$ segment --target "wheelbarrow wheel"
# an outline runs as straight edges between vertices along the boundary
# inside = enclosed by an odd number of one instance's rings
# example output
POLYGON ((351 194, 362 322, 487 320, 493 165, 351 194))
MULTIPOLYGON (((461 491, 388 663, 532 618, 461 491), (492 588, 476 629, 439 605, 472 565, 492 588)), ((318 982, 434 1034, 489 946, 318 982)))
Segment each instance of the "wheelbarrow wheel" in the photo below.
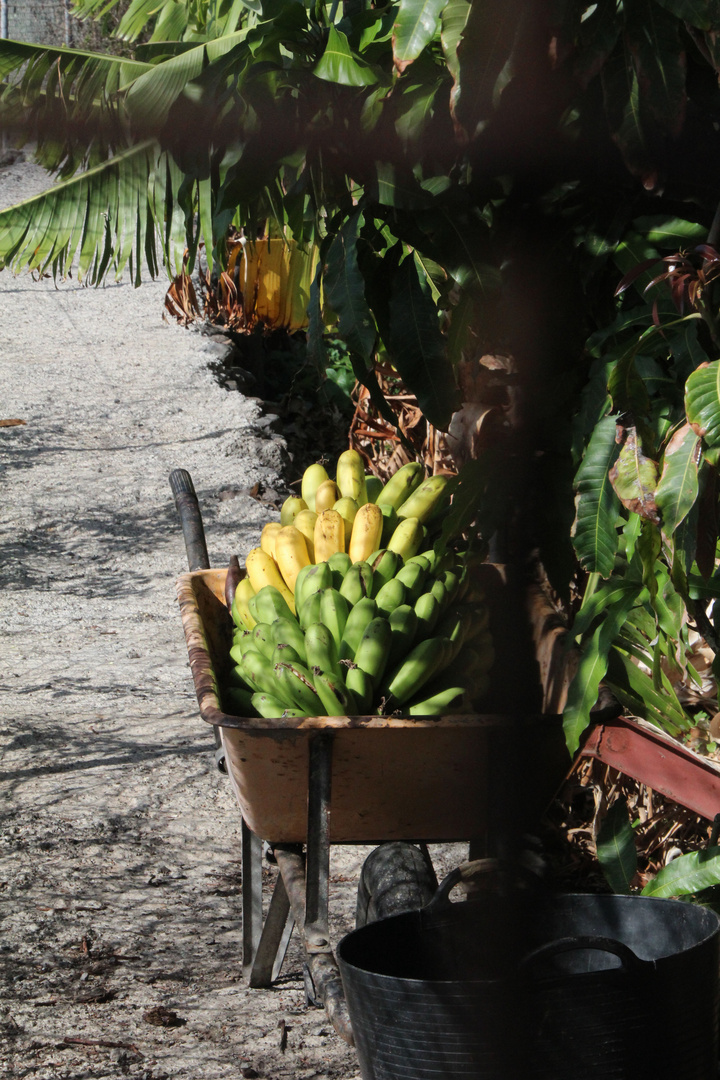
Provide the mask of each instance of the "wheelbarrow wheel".
POLYGON ((373 850, 363 864, 358 887, 356 918, 357 928, 390 916, 422 908, 431 900, 437 890, 438 882, 427 851, 407 842, 396 841, 383 844, 373 850))

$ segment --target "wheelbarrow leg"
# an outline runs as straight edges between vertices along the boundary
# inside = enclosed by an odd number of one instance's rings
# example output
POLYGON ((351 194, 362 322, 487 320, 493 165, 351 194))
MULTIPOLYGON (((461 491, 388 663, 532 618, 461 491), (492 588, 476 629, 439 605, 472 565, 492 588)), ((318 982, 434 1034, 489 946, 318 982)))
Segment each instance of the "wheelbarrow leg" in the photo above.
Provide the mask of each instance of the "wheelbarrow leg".
POLYGON ((242 942, 242 964, 243 976, 249 980, 251 974, 260 942, 262 930, 262 841, 249 828, 241 818, 241 833, 242 907, 243 919, 242 942))
POLYGON ((281 873, 276 880, 269 908, 252 964, 249 976, 249 987, 254 988, 263 988, 270 987, 280 973, 295 922, 291 912, 290 904, 281 873))

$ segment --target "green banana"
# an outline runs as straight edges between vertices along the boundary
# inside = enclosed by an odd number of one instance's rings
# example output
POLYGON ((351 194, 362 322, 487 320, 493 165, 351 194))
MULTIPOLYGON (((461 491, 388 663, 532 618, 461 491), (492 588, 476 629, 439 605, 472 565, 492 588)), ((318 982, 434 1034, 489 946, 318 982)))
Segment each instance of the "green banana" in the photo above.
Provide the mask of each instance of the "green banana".
POLYGON ((411 494, 422 482, 424 475, 423 466, 416 462, 409 462, 401 467, 388 481, 376 499, 377 505, 389 505, 397 510, 408 498, 411 494))
POLYGON ((270 624, 271 634, 271 639, 276 646, 289 646, 293 648, 299 657, 302 663, 306 663, 306 655, 305 636, 297 621, 280 617, 270 624))
POLYGON ((366 474, 366 487, 367 501, 375 503, 384 486, 382 480, 373 474, 366 474))
POLYGON ((304 631, 313 623, 321 621, 320 610, 322 591, 311 593, 303 603, 298 612, 298 621, 301 628, 304 631))
POLYGON ((450 641, 453 647, 453 661, 461 649, 471 632, 473 619, 472 612, 465 608, 456 608, 448 611, 437 625, 436 634, 450 641))
POLYGON ((304 499, 299 497, 290 496, 282 504, 280 515, 280 522, 282 526, 291 525, 298 514, 302 511, 308 509, 308 505, 304 499))
POLYGON ((295 615, 288 605, 284 597, 274 585, 265 585, 257 592, 254 598, 254 605, 257 612, 256 621, 270 623, 280 616, 291 620, 295 619, 295 615))
POLYGON ((333 586, 333 575, 328 562, 322 562, 311 564, 299 573, 296 583, 295 599, 297 611, 312 594, 333 586))
POLYGON ((272 661, 263 654, 253 650, 248 650, 243 657, 237 667, 249 687, 258 692, 280 695, 285 698, 287 706, 293 703, 279 687, 272 661))
POLYGON ((352 561, 346 552, 337 552, 328 559, 326 564, 330 569, 332 573, 332 579, 331 586, 339 590, 340 586, 345 575, 352 565, 352 561))
POLYGON ((402 567, 402 557, 396 552, 381 549, 380 553, 374 557, 372 561, 368 560, 373 572, 371 594, 374 599, 383 585, 398 575, 402 567))
POLYGON ((418 619, 418 626, 417 633, 418 639, 428 638, 431 635, 437 623, 441 613, 441 607, 439 602, 432 592, 426 592, 419 597, 414 606, 414 609, 418 619))
POLYGON ((307 715, 304 711, 296 709, 288 708, 284 700, 274 695, 263 693, 254 693, 252 696, 252 706, 259 715, 266 718, 303 717, 307 715))
POLYGON ((345 598, 351 607, 355 605, 362 599, 372 594, 373 572, 368 562, 360 561, 351 565, 344 577, 339 590, 341 595, 345 598))
POLYGON ((440 669, 447 654, 441 639, 428 638, 415 645, 408 655, 391 674, 384 687, 386 698, 401 705, 417 695, 422 686, 433 678, 440 669))
POLYGON ((229 715, 244 717, 249 716, 254 716, 256 711, 253 705, 252 700, 253 692, 243 687, 235 686, 226 686, 222 693, 222 702, 224 711, 229 715))
POLYGON ((393 667, 408 653, 416 636, 418 621, 414 608, 407 604, 397 607, 390 613, 389 618, 392 634, 388 660, 388 666, 393 667))
POLYGON ((280 663, 302 663, 301 657, 293 647, 286 643, 280 643, 276 645, 270 658, 273 665, 280 663))
POLYGON ((384 504, 379 507, 383 516, 380 544, 386 545, 393 534, 399 523, 399 518, 395 508, 387 504, 384 504))
POLYGON ((448 569, 441 574, 440 579, 443 583, 447 591, 449 603, 453 603, 458 596, 460 585, 460 575, 458 571, 448 569))
POLYGON ((388 619, 384 617, 376 617, 367 625, 359 644, 354 659, 354 664, 371 678, 374 690, 378 686, 386 668, 392 636, 392 630, 388 619))
POLYGON ((415 700, 404 708, 409 716, 431 716, 454 715, 472 712, 472 705, 466 688, 454 686, 439 691, 419 701, 415 700))
POLYGON ((407 588, 407 603, 415 603, 421 594, 427 577, 427 568, 420 563, 410 559, 397 573, 396 579, 402 582, 407 588))
POLYGON ((323 623, 330 632, 339 650, 345 628, 349 615, 350 609, 347 601, 337 589, 331 588, 323 590, 320 595, 319 618, 313 621, 323 623))
POLYGON ((262 653, 270 659, 275 647, 275 642, 273 638, 271 624, 262 622, 258 622, 251 634, 253 644, 257 651, 262 653))
POLYGON ((291 707, 297 708, 303 711, 304 715, 311 716, 325 715, 321 700, 315 688, 311 672, 305 667, 297 663, 280 663, 275 665, 275 670, 277 686, 283 697, 288 697, 292 703, 291 707))
POLYGON ((326 671, 315 671, 313 675, 314 685, 328 716, 343 716, 358 715, 358 706, 356 698, 346 687, 342 681, 326 671))
POLYGON ((423 523, 429 518, 436 505, 441 499, 449 478, 442 475, 436 475, 430 477, 421 483, 398 508, 398 515, 400 519, 416 518, 423 523))
POLYGON ((238 666, 242 663, 244 656, 249 652, 258 652, 257 647, 251 635, 249 634, 241 643, 235 644, 230 648, 230 656, 234 664, 238 666))
POLYGON ((448 590, 443 580, 436 578, 432 584, 430 590, 431 594, 437 599, 441 613, 448 606, 449 600, 448 590))
POLYGON ((417 553, 425 537, 425 529, 416 517, 410 517, 401 521, 386 544, 387 548, 400 554, 406 561, 417 553))
POLYGON ((338 644, 330 630, 324 623, 320 622, 309 625, 305 633, 306 666, 314 674, 317 669, 341 681, 342 675, 339 660, 338 644))
POLYGON ((396 608, 406 603, 408 595, 408 590, 401 580, 394 578, 382 586, 375 598, 379 614, 387 616, 396 608))
POLYGON ((302 498, 309 509, 315 511, 315 496, 318 488, 321 484, 329 479, 328 473, 321 464, 316 463, 311 465, 304 471, 301 483, 301 492, 302 498))
POLYGON ((373 599, 366 597, 360 601, 350 609, 342 635, 339 651, 341 660, 352 660, 359 645, 366 627, 377 614, 377 605, 373 599))
POLYGON ((374 689, 372 680, 368 674, 357 666, 353 666, 348 669, 346 680, 346 686, 355 699, 357 712, 355 715, 368 715, 372 707, 374 698, 374 689))

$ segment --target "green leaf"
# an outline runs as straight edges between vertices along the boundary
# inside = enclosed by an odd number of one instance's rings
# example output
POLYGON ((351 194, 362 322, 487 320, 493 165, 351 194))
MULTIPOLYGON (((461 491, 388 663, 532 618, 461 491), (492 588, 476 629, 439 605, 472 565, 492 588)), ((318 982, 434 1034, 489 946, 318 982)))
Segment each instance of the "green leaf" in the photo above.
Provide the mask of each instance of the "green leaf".
POLYGON ((618 542, 616 525, 619 509, 619 502, 609 478, 609 472, 618 454, 616 439, 616 417, 608 416, 601 420, 596 426, 575 480, 578 496, 573 542, 579 560, 586 570, 599 573, 606 578, 612 573, 618 542))
POLYGON ((636 600, 635 595, 631 593, 607 610, 606 617, 593 634, 591 639, 584 647, 575 676, 569 686, 566 707, 563 714, 563 724, 567 746, 572 755, 578 749, 580 737, 590 723, 590 711, 597 700, 600 683, 607 671, 609 651, 636 600))
POLYGON ((345 34, 333 25, 329 27, 329 35, 323 55, 315 66, 313 72, 316 77, 332 83, 357 87, 375 85, 378 81, 378 74, 366 61, 352 50, 345 34))
POLYGON ((362 224, 362 214, 357 210, 345 223, 330 244, 324 271, 324 289, 329 303, 339 320, 339 332, 351 351, 369 368, 376 338, 376 326, 365 296, 365 283, 358 264, 357 247, 357 236, 362 224))
POLYGON ((678 19, 689 23, 702 30, 712 30, 717 29, 720 19, 720 0, 656 0, 657 4, 666 9, 678 19))
POLYGON ((457 55, 457 48, 467 21, 471 6, 468 0, 449 0, 442 9, 441 20, 441 42, 447 66, 454 82, 457 83, 459 76, 459 61, 457 55))
POLYGON ((386 345, 393 364, 410 391, 416 395, 420 409, 430 423, 442 430, 447 430, 453 412, 459 407, 460 400, 454 377, 454 373, 446 353, 446 342, 439 325, 439 313, 424 275, 420 273, 415 258, 411 256, 405 258, 394 274, 389 309, 390 329, 386 345))
POLYGON ((703 438, 705 445, 710 448, 720 445, 720 361, 715 361, 699 368, 690 375, 686 383, 685 406, 688 421, 698 436, 703 438))
POLYGON ((451 112, 456 126, 465 137, 471 139, 476 135, 479 125, 490 117, 494 110, 496 85, 512 51, 523 6, 518 0, 485 0, 481 3, 472 3, 456 51, 458 66, 451 94, 451 112))
POLYGON ((653 880, 648 882, 640 895, 661 898, 693 894, 720 884, 720 847, 717 846, 679 856, 661 869, 653 880))
POLYGON ((684 118, 686 101, 685 82, 685 58, 684 45, 680 40, 678 20, 665 12, 654 0, 629 0, 626 5, 625 35, 633 59, 642 95, 642 111, 651 117, 663 131, 674 137, 679 135, 684 118))
POLYGON ((618 798, 609 809, 602 823, 597 840, 597 857, 607 881, 615 894, 630 894, 632 881, 637 871, 637 855, 634 832, 630 822, 628 808, 624 799, 618 798))
POLYGON ((697 499, 699 488, 698 470, 699 452, 699 438, 686 422, 675 432, 665 449, 662 469, 655 496, 657 505, 662 517, 663 530, 668 536, 672 536, 678 526, 685 518, 697 499))
POLYGON ((440 13, 448 0, 400 0, 392 35, 393 57, 397 70, 402 73, 420 54, 435 35, 438 28, 440 13))
POLYGON ((634 219, 633 226, 638 232, 643 235, 648 243, 674 252, 706 241, 707 229, 705 225, 679 218, 666 215, 649 215, 634 219))
POLYGON ((657 464, 644 454, 635 427, 625 428, 626 436, 617 458, 609 473, 609 477, 616 494, 626 508, 651 522, 660 523, 654 498, 658 472, 657 464))
POLYGON ((608 581, 597 586, 593 592, 583 597, 582 605, 574 621, 572 631, 573 636, 576 641, 581 639, 597 619, 609 608, 623 601, 627 598, 633 598, 633 602, 640 603, 644 594, 643 587, 640 582, 631 580, 620 580, 616 576, 608 581))

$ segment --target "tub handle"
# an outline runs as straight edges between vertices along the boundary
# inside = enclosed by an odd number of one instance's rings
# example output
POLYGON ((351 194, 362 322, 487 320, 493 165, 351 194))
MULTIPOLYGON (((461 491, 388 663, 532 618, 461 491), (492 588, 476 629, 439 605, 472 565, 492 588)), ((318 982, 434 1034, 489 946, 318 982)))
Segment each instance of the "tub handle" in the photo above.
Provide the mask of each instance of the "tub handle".
POLYGON ((637 974, 646 972, 655 968, 655 961, 647 961, 642 959, 627 945, 615 939, 597 935, 587 935, 583 936, 559 938, 540 946, 524 956, 518 965, 522 969, 540 959, 545 959, 562 953, 586 949, 590 949, 612 953, 619 958, 625 968, 637 974))

